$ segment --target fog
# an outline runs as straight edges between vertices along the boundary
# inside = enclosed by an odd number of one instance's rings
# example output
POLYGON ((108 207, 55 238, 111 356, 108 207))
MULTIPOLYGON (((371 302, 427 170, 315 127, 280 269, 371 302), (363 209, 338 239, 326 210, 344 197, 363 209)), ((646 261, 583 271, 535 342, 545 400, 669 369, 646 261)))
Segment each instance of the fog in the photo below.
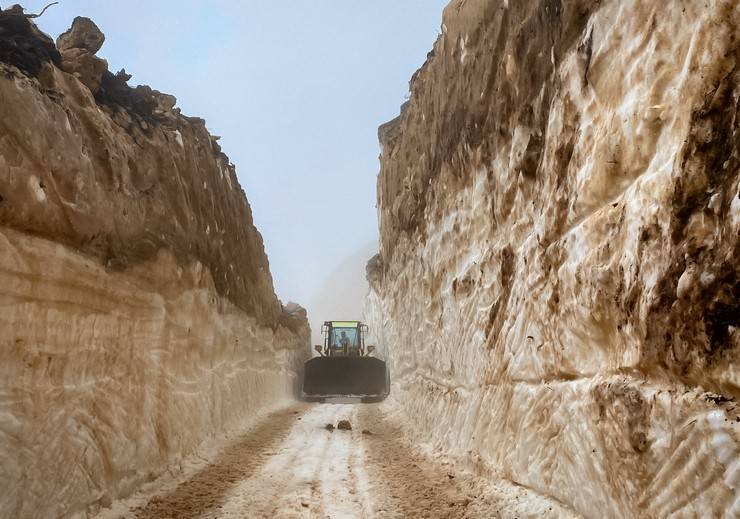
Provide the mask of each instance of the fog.
POLYGON ((340 265, 330 272, 314 298, 306 303, 312 332, 312 341, 313 345, 322 344, 321 326, 324 321, 331 320, 363 320, 363 313, 364 299, 368 290, 368 285, 365 275, 365 266, 367 261, 377 250, 377 242, 369 242, 344 259, 340 265))

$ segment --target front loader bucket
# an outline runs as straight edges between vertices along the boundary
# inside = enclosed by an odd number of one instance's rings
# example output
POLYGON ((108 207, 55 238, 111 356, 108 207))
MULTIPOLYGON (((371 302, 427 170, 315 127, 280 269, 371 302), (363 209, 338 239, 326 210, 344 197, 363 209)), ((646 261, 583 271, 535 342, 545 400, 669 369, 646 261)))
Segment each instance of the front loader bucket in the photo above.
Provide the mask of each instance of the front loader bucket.
POLYGON ((321 401, 328 398, 345 397, 359 397, 366 402, 383 400, 389 393, 389 376, 386 363, 375 357, 315 357, 305 363, 303 386, 302 394, 305 399, 321 401))

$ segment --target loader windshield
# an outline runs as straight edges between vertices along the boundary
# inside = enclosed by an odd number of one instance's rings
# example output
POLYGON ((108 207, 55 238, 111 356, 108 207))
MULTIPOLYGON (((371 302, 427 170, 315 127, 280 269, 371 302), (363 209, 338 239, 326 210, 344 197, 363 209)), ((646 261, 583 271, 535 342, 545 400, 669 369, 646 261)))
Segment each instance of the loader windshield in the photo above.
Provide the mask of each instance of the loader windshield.
POLYGON ((359 347, 358 340, 357 328, 345 327, 335 327, 330 330, 329 343, 331 347, 337 349, 342 348, 346 345, 347 347, 354 348, 359 347))

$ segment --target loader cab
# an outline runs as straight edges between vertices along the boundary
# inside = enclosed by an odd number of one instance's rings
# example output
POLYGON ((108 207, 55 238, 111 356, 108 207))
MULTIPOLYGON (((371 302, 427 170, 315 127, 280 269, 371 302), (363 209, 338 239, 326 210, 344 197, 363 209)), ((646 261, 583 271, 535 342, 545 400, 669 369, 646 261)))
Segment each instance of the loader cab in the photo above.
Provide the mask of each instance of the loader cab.
POLYGON ((365 338, 368 328, 367 326, 358 321, 326 321, 322 327, 322 334, 324 338, 323 353, 324 355, 333 357, 338 356, 362 356, 366 355, 367 351, 365 347, 365 338))

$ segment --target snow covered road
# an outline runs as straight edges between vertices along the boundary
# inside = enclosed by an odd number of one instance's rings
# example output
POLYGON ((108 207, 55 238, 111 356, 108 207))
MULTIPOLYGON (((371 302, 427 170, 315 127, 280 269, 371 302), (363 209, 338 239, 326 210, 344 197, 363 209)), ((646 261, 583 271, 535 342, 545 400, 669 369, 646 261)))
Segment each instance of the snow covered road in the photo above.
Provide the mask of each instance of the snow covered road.
POLYGON ((443 461, 428 459, 406 441, 398 424, 388 417, 383 406, 372 404, 296 404, 265 416, 246 431, 225 444, 196 470, 185 470, 181 477, 159 485, 155 481, 148 494, 142 493, 105 511, 100 517, 175 518, 342 518, 471 517, 569 517, 573 515, 554 503, 510 483, 493 483, 443 461), (340 420, 349 420, 353 430, 336 429, 340 420))

